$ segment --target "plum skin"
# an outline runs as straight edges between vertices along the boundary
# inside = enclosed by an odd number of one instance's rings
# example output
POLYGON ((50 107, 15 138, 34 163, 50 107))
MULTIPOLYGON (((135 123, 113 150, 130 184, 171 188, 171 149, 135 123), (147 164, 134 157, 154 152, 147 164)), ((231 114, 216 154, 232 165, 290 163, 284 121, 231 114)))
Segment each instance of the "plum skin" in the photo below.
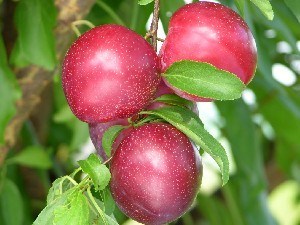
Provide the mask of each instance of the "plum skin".
POLYGON ((117 149, 113 157, 110 165, 110 169, 112 176, 110 186, 113 198, 120 209, 128 216, 139 222, 151 225, 160 225, 175 220, 185 213, 191 206, 198 192, 201 183, 202 173, 202 166, 199 152, 193 146, 189 139, 181 132, 171 125, 163 123, 150 123, 132 130, 130 134, 123 140, 117 149))
MULTIPOLYGON (((89 134, 92 142, 97 151, 98 154, 103 160, 104 161, 108 160, 108 157, 104 150, 102 146, 102 139, 105 132, 108 129, 112 126, 117 125, 129 126, 128 120, 126 119, 119 119, 114 121, 103 123, 101 123, 89 124, 89 134)), ((121 132, 115 140, 112 147, 112 152, 116 149, 119 144, 127 134, 128 133, 128 129, 121 131, 121 132)))
POLYGON ((62 79, 63 89, 68 103, 72 111, 78 119, 88 123, 96 123, 107 122, 123 118, 128 118, 142 110, 151 100, 160 81, 159 66, 159 61, 156 53, 147 41, 142 37, 131 30, 123 26, 110 24, 96 27, 81 35, 70 47, 64 59, 62 71, 62 79))
MULTIPOLYGON (((128 119, 118 119, 116 120, 104 123, 97 123, 89 124, 89 132, 91 140, 98 154, 104 161, 108 160, 108 158, 102 146, 102 138, 106 130, 112 126, 117 125, 130 126, 128 119)), ((154 96, 154 99, 166 94, 174 94, 173 90, 166 86, 162 79, 161 81, 154 96)), ((127 135, 131 129, 127 128, 120 133, 114 142, 112 147, 112 151, 111 153, 113 156, 113 154, 120 143, 127 135)), ((152 102, 151 104, 147 106, 147 110, 154 110, 159 108, 168 106, 167 104, 159 102, 152 102)), ((196 104, 194 102, 192 110, 197 116, 199 116, 199 112, 196 104)))
MULTIPOLYGON (((209 63, 220 69, 228 71, 234 74, 247 84, 251 81, 255 73, 257 61, 257 51, 255 41, 249 28, 243 19, 235 12, 231 9, 223 5, 216 3, 202 1, 200 2, 188 4, 182 7, 173 14, 170 21, 168 33, 159 55, 163 73, 175 62, 183 60, 190 60, 209 63)), ((167 85, 173 89, 177 94, 184 98, 194 101, 202 101, 203 99, 175 88, 164 79, 167 85)))
MULTIPOLYGON (((105 162, 108 158, 102 146, 102 138, 106 130, 112 126, 117 125, 130 126, 128 119, 118 119, 116 120, 104 123, 97 123, 89 124, 89 132, 91 140, 97 151, 98 154, 105 162)), ((158 86, 155 94, 153 99, 165 94, 173 94, 174 92, 164 84, 163 80, 162 79, 158 86)), ((113 146, 112 147, 112 154, 126 135, 127 135, 129 129, 126 129, 120 133, 114 142, 113 146)), ((157 109, 158 108, 166 106, 166 104, 158 102, 153 102, 147 106, 147 110, 157 109)))

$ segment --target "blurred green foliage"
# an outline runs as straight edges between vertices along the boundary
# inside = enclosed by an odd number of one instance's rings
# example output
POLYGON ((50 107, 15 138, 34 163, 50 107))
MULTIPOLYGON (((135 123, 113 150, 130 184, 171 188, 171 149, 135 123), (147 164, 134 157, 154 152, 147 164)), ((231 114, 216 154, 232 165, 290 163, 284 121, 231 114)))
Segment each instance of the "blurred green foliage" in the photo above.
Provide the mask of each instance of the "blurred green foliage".
MULTIPOLYGON (((234 168, 229 183, 223 187, 219 186, 209 194, 202 191, 198 196, 194 209, 174 224, 225 225, 300 225, 300 84, 299 80, 300 66, 300 0, 271 0, 275 20, 269 21, 258 8, 263 1, 252 1, 256 6, 247 0, 224 0, 220 2, 239 12, 245 19, 251 28, 256 40, 259 55, 256 76, 249 87, 256 100, 250 103, 245 98, 230 102, 215 102, 221 118, 216 126, 221 132, 220 136, 229 142, 229 150, 232 154, 234 168), (274 78, 274 64, 283 65, 296 79, 291 85, 284 85, 274 78)), ((48 105, 48 112, 40 115, 39 111, 31 116, 24 125, 16 147, 10 150, 7 160, 0 170, 0 224, 7 225, 31 224, 46 204, 45 198, 51 183, 58 177, 71 173, 76 167, 75 160, 79 153, 84 151, 88 138, 87 125, 77 120, 70 111, 61 88, 60 74, 56 74, 51 85, 47 90, 47 97, 42 99, 43 106, 48 105)), ((57 13, 53 0, 21 0, 17 2, 6 0, 0 4, 1 21, 7 21, 14 19, 14 28, 8 28, 1 22, 2 34, 9 32, 15 33, 15 39, 5 41, 13 41, 13 50, 4 45, 2 35, 0 41, 0 145, 2 144, 6 125, 15 113, 14 103, 21 95, 13 71, 26 65, 33 64, 51 70, 60 65, 56 59, 54 31, 57 13), (3 13, 12 5, 14 9, 12 14, 3 13)), ((146 25, 152 12, 153 3, 143 6, 137 4, 137 0, 97 0, 86 19, 97 25, 108 23, 117 23, 125 25, 144 36, 147 31, 146 25)), ((184 0, 161 0, 161 19, 163 30, 167 32, 169 18, 176 9, 185 4, 184 0)), ((128 219, 115 208, 115 216, 121 225, 128 219)), ((280 76, 285 79, 286 74, 282 72, 280 76)), ((210 168, 205 166, 204 174, 210 168)), ((268 9, 266 15, 272 17, 268 9)), ((81 27, 81 32, 85 31, 86 27, 81 27)))

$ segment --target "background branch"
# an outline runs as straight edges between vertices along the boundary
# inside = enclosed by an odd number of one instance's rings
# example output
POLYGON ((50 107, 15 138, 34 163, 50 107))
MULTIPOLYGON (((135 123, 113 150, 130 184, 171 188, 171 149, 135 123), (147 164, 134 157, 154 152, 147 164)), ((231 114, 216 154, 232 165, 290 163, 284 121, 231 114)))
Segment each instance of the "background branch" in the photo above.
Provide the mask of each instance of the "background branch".
MULTIPOLYGON (((16 114, 6 128, 5 133, 5 145, 0 147, 0 164, 1 166, 10 148, 12 148, 15 144, 21 128, 35 107, 41 100, 40 95, 44 89, 52 80, 55 71, 47 71, 37 66, 32 65, 15 71, 23 94, 16 104, 17 110, 16 114)), ((71 28, 72 22, 84 18, 95 2, 95 0, 56 0, 55 4, 58 10, 57 25, 55 31, 56 46, 57 58, 59 62, 61 62, 66 51, 74 34, 73 30, 71 28)), ((60 65, 57 66, 56 71, 60 70, 60 65)))

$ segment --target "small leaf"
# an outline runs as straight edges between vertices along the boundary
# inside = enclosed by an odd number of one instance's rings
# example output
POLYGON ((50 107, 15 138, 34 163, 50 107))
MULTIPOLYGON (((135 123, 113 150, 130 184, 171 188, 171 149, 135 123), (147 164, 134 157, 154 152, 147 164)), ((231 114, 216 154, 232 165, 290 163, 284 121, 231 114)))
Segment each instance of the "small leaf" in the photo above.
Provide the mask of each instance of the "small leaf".
POLYGON ((72 224, 73 225, 85 225, 89 224, 89 205, 87 200, 84 194, 78 188, 78 190, 68 197, 68 201, 63 205, 61 205, 55 209, 54 214, 55 215, 53 224, 58 225, 72 224))
POLYGON ((110 157, 111 155, 112 146, 114 142, 117 137, 121 132, 123 129, 127 128, 121 125, 115 125, 106 130, 104 134, 103 135, 102 142, 102 146, 107 156, 110 157))
POLYGON ((159 116, 174 126, 185 134, 205 151, 216 161, 220 168, 222 174, 223 184, 224 185, 226 184, 229 178, 229 163, 227 155, 225 150, 219 142, 205 130, 203 125, 199 118, 191 111, 185 108, 176 106, 169 107, 161 108, 155 110, 143 112, 139 114, 146 114, 155 115, 159 116))
POLYGON ((235 99, 240 98, 245 86, 241 80, 238 77, 231 73, 223 70, 220 70, 210 64, 184 60, 185 61, 181 61, 173 63, 163 75, 168 82, 173 86, 181 90, 199 97, 210 98, 218 100, 231 100, 235 99))
POLYGON ((146 5, 154 1, 155 0, 138 0, 138 4, 141 5, 146 5))
POLYGON ((0 193, 0 207, 2 216, 4 223, 4 224, 11 225, 20 225, 24 224, 24 209, 22 197, 20 192, 18 188, 15 183, 8 179, 5 179, 0 193))
POLYGON ((72 197, 74 195, 75 189, 70 189, 64 193, 58 198, 50 204, 45 207, 38 216, 34 222, 33 225, 45 225, 54 224, 54 217, 55 217, 54 213, 57 208, 67 203, 70 196, 72 197))
POLYGON ((274 13, 272 9, 272 6, 269 0, 250 0, 252 3, 256 5, 267 18, 269 20, 273 20, 274 16, 274 13))
POLYGON ((51 204, 54 201, 58 198, 65 192, 73 187, 74 187, 74 183, 73 185, 65 176, 57 179, 52 183, 52 187, 49 190, 47 197, 47 205, 51 204))
POLYGON ((143 125, 143 124, 158 120, 160 119, 160 117, 153 115, 148 115, 148 116, 138 121, 137 120, 134 126, 137 127, 143 125))
POLYGON ((17 163, 28 167, 42 169, 47 169, 51 168, 52 164, 52 163, 47 152, 43 148, 36 146, 31 146, 26 148, 16 155, 8 160, 8 163, 17 163))
POLYGON ((88 174, 91 178, 94 184, 96 190, 103 190, 108 184, 110 180, 111 176, 109 169, 104 165, 102 164, 100 158, 95 154, 91 154, 86 160, 82 160, 78 161, 79 164, 84 172, 88 174))
POLYGON ((192 102, 182 98, 175 94, 165 94, 155 99, 154 101, 159 102, 165 103, 169 105, 182 106, 184 106, 188 108, 192 108, 193 107, 193 103, 192 102))

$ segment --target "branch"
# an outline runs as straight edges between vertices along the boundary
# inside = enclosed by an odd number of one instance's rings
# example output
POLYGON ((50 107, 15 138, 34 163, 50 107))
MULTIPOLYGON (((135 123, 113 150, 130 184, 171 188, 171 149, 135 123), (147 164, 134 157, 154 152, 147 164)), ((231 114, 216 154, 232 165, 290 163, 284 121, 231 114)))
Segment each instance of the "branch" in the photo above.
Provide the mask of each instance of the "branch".
MULTIPOLYGON (((16 75, 19 79, 18 80, 23 94, 21 99, 16 104, 17 112, 8 125, 5 130, 5 145, 0 147, 0 165, 2 165, 9 149, 15 145, 21 128, 30 115, 35 106, 41 101, 40 94, 49 83, 52 82, 53 76, 60 68, 60 66, 54 71, 49 72, 37 66, 32 65, 21 69, 16 70, 16 75)), ((61 62, 66 51, 74 34, 71 25, 73 21, 83 19, 95 2, 95 0, 55 0, 55 4, 58 10, 57 27, 56 25, 55 33, 57 58, 59 62, 61 62)))
POLYGON ((157 43, 158 37, 157 39, 157 34, 159 19, 160 2, 160 0, 155 0, 154 4, 154 8, 152 21, 150 29, 152 44, 153 47, 156 52, 157 50, 157 43))

